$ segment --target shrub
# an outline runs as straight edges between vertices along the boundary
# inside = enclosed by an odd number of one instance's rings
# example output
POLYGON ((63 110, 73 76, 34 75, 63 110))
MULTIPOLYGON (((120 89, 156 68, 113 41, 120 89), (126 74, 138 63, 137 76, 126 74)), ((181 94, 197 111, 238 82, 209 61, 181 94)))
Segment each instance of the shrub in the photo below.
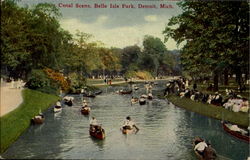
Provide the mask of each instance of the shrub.
POLYGON ((46 93, 57 95, 59 92, 59 84, 56 83, 51 80, 46 73, 42 70, 34 69, 33 71, 32 69, 30 76, 29 74, 28 80, 26 84, 26 87, 46 93))
POLYGON ((59 84, 61 88, 63 91, 67 91, 70 87, 70 83, 67 81, 63 75, 63 74, 60 73, 48 68, 46 68, 45 70, 44 68, 44 72, 48 75, 48 77, 58 84, 59 84))
POLYGON ((71 88, 78 89, 80 89, 86 86, 86 79, 82 76, 78 74, 74 73, 70 73, 72 74, 69 74, 70 84, 71 84, 71 88))
POLYGON ((27 87, 31 89, 35 89, 42 88, 48 86, 50 86, 50 80, 46 74, 41 70, 35 69, 36 70, 32 70, 30 76, 29 74, 28 80, 26 84, 27 87))
POLYGON ((152 79, 153 77, 150 72, 144 71, 127 71, 125 74, 126 77, 129 78, 136 78, 145 80, 146 79, 152 79))

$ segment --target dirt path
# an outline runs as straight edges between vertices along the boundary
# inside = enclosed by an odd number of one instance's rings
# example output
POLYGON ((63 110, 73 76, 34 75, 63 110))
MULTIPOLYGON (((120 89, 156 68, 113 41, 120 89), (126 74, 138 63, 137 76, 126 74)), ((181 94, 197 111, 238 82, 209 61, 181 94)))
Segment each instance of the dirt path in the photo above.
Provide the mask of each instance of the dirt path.
POLYGON ((12 83, 3 83, 5 82, 1 83, 0 102, 0 116, 2 116, 17 108, 22 102, 23 100, 22 96, 22 92, 23 88, 18 86, 19 84, 18 82, 12 83))

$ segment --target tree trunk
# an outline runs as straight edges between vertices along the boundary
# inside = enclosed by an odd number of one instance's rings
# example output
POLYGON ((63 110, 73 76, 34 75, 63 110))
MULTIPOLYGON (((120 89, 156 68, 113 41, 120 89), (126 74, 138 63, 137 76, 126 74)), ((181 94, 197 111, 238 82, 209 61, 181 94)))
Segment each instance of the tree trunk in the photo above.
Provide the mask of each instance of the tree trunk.
POLYGON ((218 79, 219 81, 218 73, 216 72, 214 72, 214 76, 213 81, 214 85, 213 89, 214 91, 218 91, 218 79))
POLYGON ((246 82, 249 78, 249 72, 245 72, 245 84, 246 82))
POLYGON ((240 70, 236 72, 236 81, 239 85, 240 86, 241 85, 241 81, 242 77, 241 78, 242 75, 240 70))
POLYGON ((225 69, 224 74, 224 85, 228 85, 228 71, 229 70, 225 69))

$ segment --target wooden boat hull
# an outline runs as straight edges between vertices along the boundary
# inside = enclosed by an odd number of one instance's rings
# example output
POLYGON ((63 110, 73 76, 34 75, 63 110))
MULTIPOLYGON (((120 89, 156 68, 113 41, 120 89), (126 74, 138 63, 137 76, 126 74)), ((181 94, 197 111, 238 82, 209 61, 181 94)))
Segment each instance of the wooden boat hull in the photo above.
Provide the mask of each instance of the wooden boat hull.
POLYGON ((99 95, 103 92, 101 90, 96 92, 95 91, 95 95, 99 95))
POLYGON ((225 122, 222 122, 223 129, 228 133, 233 136, 244 141, 248 143, 250 142, 250 137, 246 135, 243 135, 240 133, 239 132, 230 130, 225 122))
POLYGON ((139 88, 140 87, 135 87, 134 90, 138 90, 139 88))
POLYGON ((197 159, 202 160, 204 160, 204 158, 196 151, 194 151, 196 155, 197 159))
MULTIPOLYGON (((207 146, 209 147, 209 149, 206 147, 204 151, 203 152, 204 155, 202 157, 202 155, 198 153, 199 152, 195 150, 194 152, 195 152, 197 159, 202 160, 213 160, 217 159, 216 156, 217 158, 216 152, 211 146, 207 146)), ((198 143, 203 141, 204 140, 199 137, 195 137, 192 143, 193 147, 194 148, 195 148, 195 144, 199 144, 198 143)))
POLYGON ((123 134, 132 134, 136 132, 137 131, 133 128, 134 129, 124 129, 122 128, 121 130, 123 134))
POLYGON ((54 113, 60 112, 62 109, 62 107, 58 108, 54 107, 53 112, 54 110, 54 113))
POLYGON ((69 106, 72 106, 73 104, 73 102, 71 101, 65 101, 64 103, 69 106))
POLYGON ((91 110, 87 109, 83 108, 82 110, 81 108, 81 113, 84 115, 88 115, 90 111, 91 110))
POLYGON ((132 90, 128 91, 119 91, 119 94, 131 94, 132 92, 132 90))
POLYGON ((103 140, 105 137, 105 130, 104 129, 100 129, 102 130, 98 132, 94 132, 90 130, 89 129, 89 134, 93 137, 97 139, 103 140))
POLYGON ((148 99, 151 100, 153 99, 153 96, 148 96, 148 99))
POLYGON ((134 104, 138 102, 140 100, 136 99, 131 99, 131 103, 134 104))
POLYGON ((34 118, 36 117, 32 118, 31 122, 32 120, 32 124, 43 124, 45 119, 46 118, 34 118))
MULTIPOLYGON (((197 159, 202 160, 203 160, 205 159, 201 156, 203 155, 201 155, 196 151, 193 152, 196 154, 197 159)), ((200 139, 198 140, 203 140, 199 137, 197 137, 193 140, 192 144, 194 149, 195 145, 195 140, 200 139)))
POLYGON ((93 94, 83 94, 83 97, 95 98, 96 96, 93 94))
POLYGON ((139 104, 141 105, 145 105, 146 104, 146 100, 141 101, 143 100, 139 100, 139 104))

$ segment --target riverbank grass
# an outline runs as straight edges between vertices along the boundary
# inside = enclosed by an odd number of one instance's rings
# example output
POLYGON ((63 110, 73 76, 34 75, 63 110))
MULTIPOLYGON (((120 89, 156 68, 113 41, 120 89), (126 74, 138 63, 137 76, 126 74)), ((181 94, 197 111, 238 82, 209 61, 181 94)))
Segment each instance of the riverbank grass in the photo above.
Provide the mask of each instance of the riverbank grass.
POLYGON ((222 120, 228 121, 241 126, 247 127, 249 124, 249 122, 248 113, 230 111, 220 106, 221 107, 217 106, 208 104, 204 104, 200 102, 196 102, 191 100, 187 98, 181 98, 177 96, 173 95, 168 95, 170 96, 167 96, 168 101, 172 102, 173 104, 177 106, 200 114, 203 115, 213 118, 217 119, 222 120))
POLYGON ((40 110, 43 111, 45 110, 58 100, 60 98, 57 96, 48 94, 33 90, 28 89, 24 89, 22 92, 23 98, 23 102, 18 108, 2 117, 0 117, 0 141, 1 139, 0 152, 2 153, 28 128, 30 124, 31 118, 38 114, 40 110))

